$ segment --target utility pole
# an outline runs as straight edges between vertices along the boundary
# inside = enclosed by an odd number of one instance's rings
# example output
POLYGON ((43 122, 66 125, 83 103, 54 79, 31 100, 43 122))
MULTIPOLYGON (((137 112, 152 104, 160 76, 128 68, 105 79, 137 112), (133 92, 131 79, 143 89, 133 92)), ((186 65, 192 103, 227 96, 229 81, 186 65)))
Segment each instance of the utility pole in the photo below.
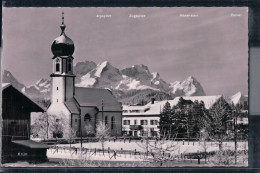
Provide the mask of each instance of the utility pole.
POLYGON ((235 115, 234 122, 234 134, 235 148, 235 164, 237 164, 237 115, 235 115))
POLYGON ((49 125, 48 118, 48 114, 46 112, 47 120, 47 140, 48 138, 48 129, 49 125))
POLYGON ((82 151, 82 127, 81 122, 82 124, 81 117, 80 115, 80 134, 81 142, 80 140, 81 144, 81 153, 82 151))
POLYGON ((104 102, 102 98, 102 100, 102 124, 103 122, 103 114, 104 102))

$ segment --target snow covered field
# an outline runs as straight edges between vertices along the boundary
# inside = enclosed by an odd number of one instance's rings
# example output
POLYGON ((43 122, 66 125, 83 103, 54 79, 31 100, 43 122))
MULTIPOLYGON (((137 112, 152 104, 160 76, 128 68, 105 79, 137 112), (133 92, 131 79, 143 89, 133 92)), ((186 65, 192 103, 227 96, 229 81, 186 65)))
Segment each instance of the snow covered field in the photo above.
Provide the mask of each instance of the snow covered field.
MULTIPOLYGON (((118 141, 114 142, 110 142, 106 141, 105 144, 105 148, 107 151, 108 147, 112 150, 121 150, 121 148, 124 150, 129 150, 133 151, 135 150, 141 152, 145 152, 144 148, 145 146, 145 140, 142 144, 141 141, 131 141, 129 144, 129 141, 125 141, 125 144, 123 140, 120 142, 118 141)), ((175 142, 165 142, 165 146, 173 144, 174 146, 175 144, 179 151, 180 149, 180 153, 186 153, 203 152, 206 150, 205 149, 202 142, 189 142, 185 141, 184 143, 181 141, 175 142)), ((102 149, 101 143, 99 142, 94 142, 90 143, 83 143, 83 147, 85 148, 92 149, 102 149)), ((207 152, 214 151, 218 151, 219 147, 217 142, 207 142, 206 145, 207 152)), ((226 150, 234 150, 234 142, 223 142, 223 149, 226 150)), ((247 140, 242 142, 238 142, 238 150, 248 150, 248 144, 247 140)), ((80 143, 76 143, 78 144, 72 144, 71 146, 74 147, 80 148, 80 143)), ((61 144, 57 146, 65 146, 69 147, 70 145, 68 144, 61 144)), ((150 143, 154 143, 155 141, 150 140, 150 143)))
MULTIPOLYGON (((106 141, 105 144, 105 150, 110 150, 110 154, 106 151, 104 155, 101 151, 94 153, 93 150, 96 149, 102 149, 102 146, 100 142, 83 143, 83 148, 94 149, 90 152, 85 153, 82 157, 79 150, 77 155, 72 149, 71 153, 69 150, 59 150, 58 152, 53 149, 48 149, 47 153, 48 158, 73 159, 84 159, 104 161, 136 161, 136 162, 140 161, 144 161, 144 156, 137 154, 138 155, 130 154, 120 154, 120 152, 117 152, 116 157, 113 157, 114 152, 112 151, 120 151, 125 150, 130 151, 145 152, 145 142, 141 143, 141 141, 133 141, 129 143, 129 141, 124 143, 123 141, 110 142, 106 141)), ((169 146, 171 142, 176 146, 174 151, 171 152, 171 156, 191 153, 205 152, 205 149, 202 142, 181 142, 183 141, 176 142, 172 142, 168 141, 164 143, 163 147, 169 146)), ((207 142, 206 149, 207 152, 218 151, 219 147, 217 142, 207 142)), ((248 141, 238 142, 238 151, 244 150, 248 150, 248 141)), ((223 142, 223 150, 234 150, 234 142, 223 142)), ((80 143, 70 145, 73 147, 80 148, 80 143)), ((60 144, 59 147, 69 147, 69 144, 60 144)), ((150 141, 152 143, 156 141, 150 141)))

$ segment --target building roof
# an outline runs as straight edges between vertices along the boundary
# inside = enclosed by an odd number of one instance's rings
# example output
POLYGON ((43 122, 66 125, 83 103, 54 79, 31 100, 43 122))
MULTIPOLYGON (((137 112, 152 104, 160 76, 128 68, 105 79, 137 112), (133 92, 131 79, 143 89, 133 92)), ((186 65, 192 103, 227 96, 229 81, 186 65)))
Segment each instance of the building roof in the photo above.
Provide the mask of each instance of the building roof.
MULTIPOLYGON (((29 106, 31 111, 34 112, 34 111, 38 112, 42 112, 46 111, 46 109, 37 103, 27 96, 22 92, 13 86, 12 84, 8 83, 2 83, 2 95, 2 99, 4 100, 3 98, 7 97, 7 95, 10 97, 11 97, 10 94, 12 94, 12 95, 16 93, 20 93, 18 95, 22 97, 23 98, 23 102, 20 103, 27 104, 26 106, 29 106), (13 90, 9 92, 7 92, 9 93, 5 96, 3 93, 6 92, 8 91, 6 90, 13 90)), ((17 99, 18 99, 18 98, 17 94, 16 96, 11 96, 14 97, 17 99)))
POLYGON ((102 111, 102 99, 103 101, 103 111, 122 111, 121 105, 113 95, 112 92, 107 89, 93 88, 87 88, 79 87, 75 87, 75 97, 80 106, 98 107, 99 111, 102 111))
POLYGON ((78 104, 75 99, 76 98, 72 98, 74 99, 66 100, 65 104, 66 106, 72 114, 80 114, 80 109, 78 104))
MULTIPOLYGON (((175 97, 173 100, 155 101, 153 105, 150 101, 147 105, 141 106, 133 106, 123 105, 123 110, 127 110, 129 111, 127 112, 123 112, 123 115, 159 115, 160 113, 167 101, 170 103, 171 107, 177 105, 181 97, 175 97), (136 112, 135 110, 140 110, 140 112, 136 112), (129 110, 132 110, 131 113, 129 110)), ((219 96, 196 96, 182 97, 185 100, 191 100, 193 103, 195 100, 202 101, 203 101, 205 105, 205 108, 208 109, 212 107, 214 103, 221 98, 221 95, 217 95, 219 96)))
POLYGON ((45 144, 37 142, 30 140, 13 140, 12 143, 16 143, 15 144, 30 148, 35 149, 47 149, 49 148, 47 144, 45 144))
POLYGON ((2 83, 2 90, 3 90, 12 84, 8 83, 2 83))

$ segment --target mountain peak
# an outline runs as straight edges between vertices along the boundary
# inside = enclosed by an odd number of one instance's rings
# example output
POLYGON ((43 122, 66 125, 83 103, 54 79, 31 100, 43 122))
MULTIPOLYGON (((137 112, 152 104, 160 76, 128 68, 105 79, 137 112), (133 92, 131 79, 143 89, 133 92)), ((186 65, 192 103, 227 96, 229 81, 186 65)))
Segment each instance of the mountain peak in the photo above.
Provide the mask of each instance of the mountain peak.
POLYGON ((97 65, 97 68, 95 74, 96 77, 101 77, 102 72, 107 70, 108 67, 111 66, 109 62, 107 61, 105 61, 97 65))
POLYGON ((182 82, 177 81, 173 83, 171 83, 170 88, 174 89, 172 91, 172 93, 176 96, 204 96, 206 95, 202 87, 195 77, 191 76, 190 75, 187 79, 182 82))
POLYGON ((193 81, 197 82, 197 80, 194 76, 190 76, 185 80, 189 81, 193 81))
POLYGON ((248 97, 244 95, 242 95, 242 94, 240 91, 238 92, 232 96, 230 98, 231 102, 235 105, 239 103, 242 103, 248 100, 248 97))
POLYGON ((42 78, 36 82, 36 85, 38 85, 42 83, 46 83, 45 82, 50 80, 43 78, 42 78))
POLYGON ((2 83, 9 83, 13 85, 15 87, 20 90, 24 87, 25 87, 25 86, 17 81, 17 79, 13 76, 11 72, 7 70, 4 70, 2 74, 2 83))
POLYGON ((160 76, 158 72, 153 72, 152 75, 153 75, 153 79, 160 78, 160 76))

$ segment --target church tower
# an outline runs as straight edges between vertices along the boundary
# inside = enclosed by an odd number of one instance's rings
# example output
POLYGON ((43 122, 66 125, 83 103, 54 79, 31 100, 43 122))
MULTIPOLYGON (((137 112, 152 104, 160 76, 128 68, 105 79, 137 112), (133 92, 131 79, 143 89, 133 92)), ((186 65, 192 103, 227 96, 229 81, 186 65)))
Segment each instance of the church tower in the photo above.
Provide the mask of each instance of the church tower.
POLYGON ((74 44, 72 40, 65 34, 64 13, 62 13, 62 23, 60 27, 61 28, 61 32, 60 36, 55 39, 52 44, 51 49, 53 54, 52 61, 52 74, 50 75, 52 83, 51 104, 46 111, 48 115, 49 126, 48 130, 49 137, 63 137, 68 138, 71 132, 70 128, 73 129, 77 132, 79 132, 79 123, 78 119, 80 118, 80 109, 78 104, 75 98, 75 76, 73 73, 73 62, 74 44), (63 131, 58 131, 54 128, 56 123, 62 126, 63 131))
POLYGON ((64 13, 62 13, 62 23, 60 27, 61 28, 61 32, 60 36, 56 38, 52 44, 51 48, 53 55, 54 55, 52 59, 53 61, 53 73, 50 75, 52 79, 52 96, 51 100, 52 104, 56 102, 57 103, 63 103, 69 100, 73 99, 75 92, 74 81, 75 83, 75 76, 73 73, 73 59, 74 59, 72 55, 74 51, 74 44, 72 40, 68 37, 66 36, 65 31, 66 26, 64 23, 64 13))

